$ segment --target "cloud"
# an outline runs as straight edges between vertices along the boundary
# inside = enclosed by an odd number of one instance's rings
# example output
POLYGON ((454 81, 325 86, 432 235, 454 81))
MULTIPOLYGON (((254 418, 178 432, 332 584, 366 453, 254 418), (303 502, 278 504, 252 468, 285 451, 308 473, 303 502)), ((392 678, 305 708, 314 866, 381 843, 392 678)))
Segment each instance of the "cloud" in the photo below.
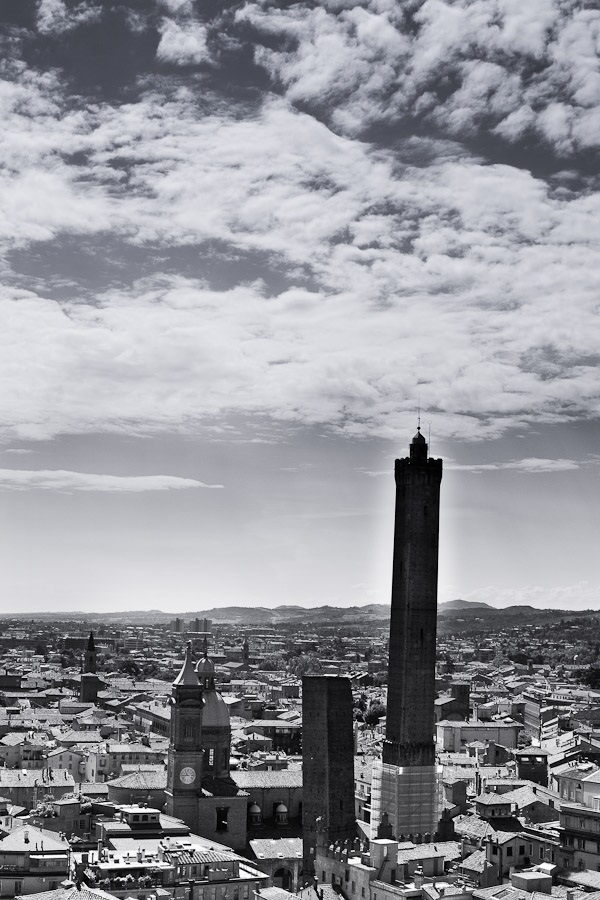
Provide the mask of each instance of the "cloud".
POLYGON ((296 4, 289 8, 265 1, 246 3, 237 14, 237 21, 250 24, 265 42, 256 48, 256 59, 283 88, 291 101, 313 106, 349 133, 359 133, 374 122, 392 122, 415 116, 463 137, 485 131, 515 142, 533 133, 563 154, 598 145, 600 138, 600 76, 597 47, 600 30, 600 12, 571 0, 533 0, 525 5, 515 0, 431 0, 401 4, 372 0, 360 4, 331 0, 317 6, 296 4), (281 40, 273 47, 273 37, 281 40))
POLYGON ((72 30, 82 24, 98 21, 101 15, 101 8, 92 3, 82 2, 68 8, 63 0, 40 0, 37 13, 37 26, 40 33, 46 35, 59 35, 72 30))
MULTIPOLYGON (((595 239, 600 197, 575 169, 547 181, 515 166, 487 162, 454 142, 414 138, 386 147, 337 133, 317 118, 268 93, 253 105, 206 90, 201 96, 180 79, 147 80, 124 102, 109 100, 86 104, 71 95, 59 72, 42 73, 15 62, 0 90, 4 142, 0 152, 5 174, 0 195, 0 252, 7 283, 0 306, 0 375, 5 386, 0 403, 4 440, 37 440, 68 432, 194 430, 204 421, 230 415, 267 416, 278 422, 324 423, 346 434, 394 437, 412 423, 416 392, 435 418, 439 437, 494 438, 509 429, 597 414, 599 404, 597 286, 600 255, 595 239), (175 276, 180 248, 194 248, 193 274, 175 276), (216 247, 233 286, 225 287, 210 277, 216 247), (55 262, 63 263, 70 240, 73 278, 55 281, 55 262), (144 278, 130 274, 134 258, 143 259, 144 278), (86 280, 87 268, 101 265, 107 274, 86 280), (28 277, 27 265, 39 258, 39 279, 28 277)), ((350 28, 353 49, 379 65, 396 47, 396 6, 380 0, 364 10, 346 3, 312 10, 246 6, 243 16, 258 28, 289 36, 289 46, 309 52, 306 17, 314 14, 318 35, 340 40, 339 27, 350 28)), ((456 54, 461 21, 471 48, 480 36, 475 3, 456 5, 458 20, 444 39, 456 54)), ((506 32, 507 47, 526 42, 530 54, 548 52, 534 18, 506 32)), ((434 29, 433 4, 423 4, 419 13, 437 34, 452 10, 440 3, 434 29)), ((473 68, 488 86, 496 83, 498 63, 486 59, 473 68)), ((190 13, 184 8, 173 23, 188 28, 190 13)), ((419 65, 433 66, 426 52, 419 65)), ((336 91, 336 73, 326 79, 336 91)))
POLYGON ((55 491, 100 492, 129 492, 178 490, 194 488, 219 488, 223 485, 210 485, 194 479, 166 475, 124 476, 88 473, 60 470, 34 470, 0 469, 0 489, 19 490, 38 489, 55 491))
POLYGON ((164 18, 160 28, 161 37, 156 53, 159 61, 181 66, 186 66, 209 62, 211 59, 207 44, 207 28, 192 19, 179 23, 169 18, 164 18))
POLYGON ((446 468, 457 471, 478 472, 500 470, 514 470, 525 473, 546 473, 570 471, 580 468, 581 463, 575 460, 560 458, 553 459, 547 458, 525 458, 501 463, 475 464, 459 464, 451 462, 446 464, 446 468))

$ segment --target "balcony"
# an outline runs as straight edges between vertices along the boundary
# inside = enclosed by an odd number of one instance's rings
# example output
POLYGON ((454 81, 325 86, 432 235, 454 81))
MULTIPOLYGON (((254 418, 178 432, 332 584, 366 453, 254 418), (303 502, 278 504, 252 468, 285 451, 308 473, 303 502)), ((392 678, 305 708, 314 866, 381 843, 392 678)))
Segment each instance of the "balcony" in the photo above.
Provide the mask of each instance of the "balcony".
POLYGON ((118 897, 133 897, 137 900, 147 900, 151 894, 156 895, 158 887, 166 893, 162 896, 174 896, 174 886, 164 886, 162 875, 155 876, 144 876, 140 878, 120 877, 100 879, 97 881, 92 878, 85 878, 89 887, 106 891, 118 897))

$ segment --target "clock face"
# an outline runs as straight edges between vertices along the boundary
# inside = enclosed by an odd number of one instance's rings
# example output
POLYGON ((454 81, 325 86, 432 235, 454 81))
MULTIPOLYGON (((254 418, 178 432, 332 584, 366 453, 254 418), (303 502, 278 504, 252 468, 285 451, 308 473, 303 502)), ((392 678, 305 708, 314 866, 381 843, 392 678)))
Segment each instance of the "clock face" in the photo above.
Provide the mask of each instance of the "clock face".
POLYGON ((196 773, 194 768, 188 766, 181 769, 179 776, 180 780, 184 784, 191 784, 195 781, 196 777, 196 773))

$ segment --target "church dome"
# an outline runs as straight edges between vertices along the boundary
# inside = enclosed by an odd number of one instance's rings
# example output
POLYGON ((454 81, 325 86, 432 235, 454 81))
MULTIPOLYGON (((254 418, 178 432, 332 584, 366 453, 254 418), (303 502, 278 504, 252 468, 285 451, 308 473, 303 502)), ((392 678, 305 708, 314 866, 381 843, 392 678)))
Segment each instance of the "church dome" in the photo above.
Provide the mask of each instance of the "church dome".
POLYGON ((214 664, 211 659, 205 656, 197 663, 196 668, 196 673, 199 678, 206 677, 213 677, 215 673, 215 668, 214 664))
POLYGON ((204 704, 202 714, 202 728, 230 727, 230 718, 227 706, 219 693, 215 690, 204 692, 204 704))
POLYGON ((288 810, 285 804, 281 803, 277 805, 275 812, 281 814, 287 814, 288 810))

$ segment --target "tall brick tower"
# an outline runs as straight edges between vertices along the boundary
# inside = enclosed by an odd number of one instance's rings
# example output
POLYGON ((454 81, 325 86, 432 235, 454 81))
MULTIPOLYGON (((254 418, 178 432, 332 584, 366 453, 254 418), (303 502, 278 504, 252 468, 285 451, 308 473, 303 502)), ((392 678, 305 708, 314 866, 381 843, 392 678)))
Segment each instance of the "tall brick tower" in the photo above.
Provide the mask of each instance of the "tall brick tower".
POLYGON ((303 834, 304 855, 303 874, 305 882, 313 874, 317 844, 323 840, 327 843, 354 839, 356 832, 354 785, 354 760, 353 707, 351 685, 349 678, 330 676, 304 676, 302 680, 303 834))
POLYGON ((84 667, 83 671, 86 673, 91 673, 96 674, 97 670, 97 657, 93 633, 91 630, 90 633, 84 659, 84 667))
POLYGON ((391 609, 386 730, 382 759, 373 769, 371 829, 374 837, 385 816, 397 838, 404 834, 433 834, 437 830, 439 818, 439 789, 435 762, 434 725, 435 676, 440 487, 442 475, 442 460, 428 458, 428 446, 419 428, 410 445, 410 457, 395 460, 396 504, 391 609))
POLYGON ((442 474, 442 460, 428 458, 428 446, 419 428, 410 446, 410 457, 395 460, 396 503, 390 628, 386 736, 383 749, 383 762, 399 766, 427 766, 435 763, 434 729, 435 674, 440 488, 442 474))

